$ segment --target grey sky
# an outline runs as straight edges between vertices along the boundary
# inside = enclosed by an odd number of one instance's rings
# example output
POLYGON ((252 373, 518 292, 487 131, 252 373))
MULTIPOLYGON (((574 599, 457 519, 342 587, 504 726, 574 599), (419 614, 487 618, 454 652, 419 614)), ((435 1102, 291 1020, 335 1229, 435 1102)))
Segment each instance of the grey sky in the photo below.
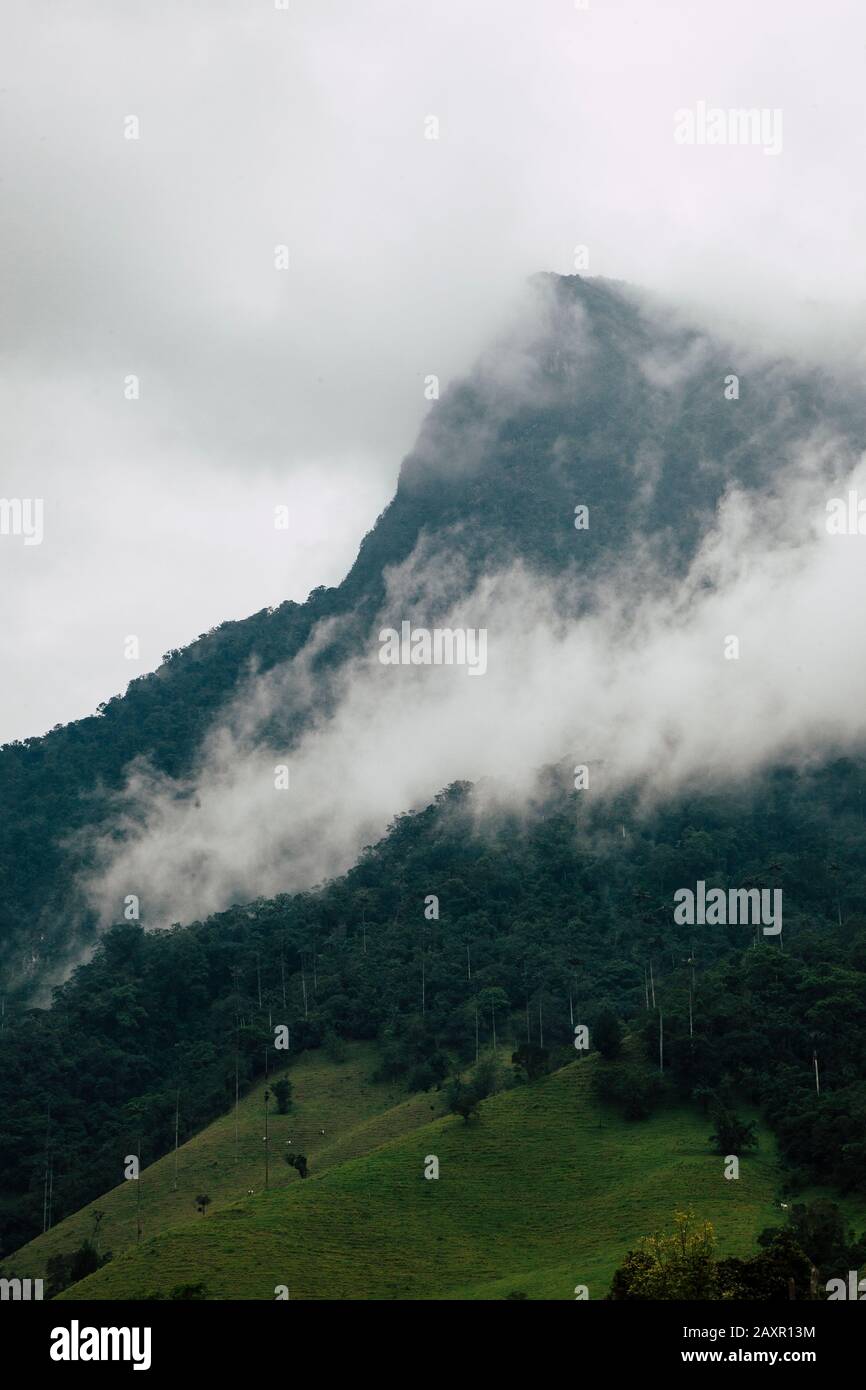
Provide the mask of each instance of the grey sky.
POLYGON ((743 320, 757 340, 860 353, 866 213, 862 69, 866 16, 858 3, 767 0, 716 7, 596 0, 583 12, 569 0, 291 0, 285 12, 269 1, 21 0, 7 6, 0 60, 2 187, 2 395, 0 406, 0 496, 45 498, 45 541, 25 548, 21 537, 0 535, 0 738, 22 737, 83 714, 208 626, 339 580, 383 504, 424 412, 423 377, 437 372, 443 385, 464 369, 507 314, 525 276, 541 268, 571 273, 577 244, 589 247, 589 272, 636 281, 718 319, 743 320), (784 148, 774 157, 755 147, 682 147, 673 140, 675 110, 700 103, 781 109, 784 148), (127 635, 141 638, 141 662, 123 660, 127 635), (140 376, 141 399, 124 400, 124 377, 140 376), (289 531, 274 531, 273 507, 289 506, 289 531), (289 271, 274 269, 274 245, 289 245, 289 271), (128 115, 140 119, 140 139, 123 138, 128 115), (439 140, 424 139, 427 116, 439 118, 439 140))

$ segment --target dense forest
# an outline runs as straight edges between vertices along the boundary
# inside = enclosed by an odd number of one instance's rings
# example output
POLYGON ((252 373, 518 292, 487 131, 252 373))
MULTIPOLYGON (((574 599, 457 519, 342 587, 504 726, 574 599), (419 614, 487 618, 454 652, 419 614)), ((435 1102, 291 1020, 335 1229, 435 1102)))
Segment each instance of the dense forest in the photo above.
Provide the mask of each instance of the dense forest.
POLYGON ((819 770, 778 769, 747 788, 697 795, 642 810, 637 792, 613 802, 572 791, 554 768, 532 812, 478 811, 471 786, 456 783, 423 812, 402 815, 346 876, 308 893, 257 901, 182 927, 146 933, 133 922, 115 926, 43 1011, 15 1001, 6 1007, 0 1044, 2 1252, 6 1255, 43 1227, 48 1180, 52 1223, 120 1180, 124 1155, 136 1151, 148 1163, 171 1147, 178 1090, 182 1139, 233 1104, 236 1084, 286 1066, 299 1052, 345 1039, 378 1039, 382 1074, 403 1077, 414 1090, 435 1087, 492 1041, 543 1044, 553 1057, 572 1058, 573 1026, 613 1015, 645 1046, 649 1066, 658 1056, 659 1013, 664 1015, 666 1085, 697 1101, 733 1087, 763 1107, 793 1175, 848 1189, 866 1185, 866 892, 862 856, 865 762, 841 760, 819 770), (751 927, 677 926, 673 917, 673 893, 700 878, 720 887, 777 886, 784 892, 784 931, 768 938, 751 927), (274 1051, 274 1028, 289 1027, 290 1053, 274 1051), (818 1053, 820 1095, 813 1074, 818 1053))

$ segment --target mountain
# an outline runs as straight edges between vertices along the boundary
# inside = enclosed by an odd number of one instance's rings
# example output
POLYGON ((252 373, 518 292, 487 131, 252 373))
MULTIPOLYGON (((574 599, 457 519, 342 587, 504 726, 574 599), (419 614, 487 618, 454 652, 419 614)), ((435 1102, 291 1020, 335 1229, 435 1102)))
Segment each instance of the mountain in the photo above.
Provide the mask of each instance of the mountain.
MULTIPOLYGON (((862 861, 865 749, 813 686, 824 656, 806 653, 772 685, 745 683, 762 661, 726 666, 704 632, 690 633, 711 683, 693 686, 676 621, 708 595, 730 596, 722 579, 746 536, 732 498, 764 517, 772 562, 793 587, 805 565, 789 531, 805 470, 820 489, 856 466, 866 418, 866 396, 852 383, 724 344, 620 284, 546 276, 534 280, 525 312, 431 410, 387 507, 342 584, 207 633, 86 719, 1 750, 0 907, 6 992, 0 1020, 0 1254, 13 1269, 13 1252, 68 1218, 79 1234, 89 1205, 116 1186, 127 1154, 162 1167, 175 1142, 207 1134, 282 1061, 274 1030, 286 1028, 303 1067, 354 1046, 370 1048, 368 1080, 356 1076, 348 1109, 362 1112, 365 1086, 399 1087, 415 1120, 486 1050, 528 1056, 526 1089, 484 1103, 527 1124, 537 1086, 549 1097, 571 1083, 575 1025, 588 1024, 590 1044, 624 1031, 626 1062, 593 1058, 604 1096, 639 1133, 668 1107, 719 1112, 754 1106, 776 1137, 783 1181, 794 1191, 821 1181, 848 1199, 866 1191, 866 890, 862 861), (520 686, 520 669, 538 664, 566 710, 615 703, 615 743, 643 741, 657 765, 683 745, 668 703, 653 700, 645 666, 594 667, 578 698, 568 655, 604 627, 610 593, 627 602, 665 587, 674 598, 657 609, 664 697, 679 693, 702 723, 685 777, 605 776, 605 758, 586 751, 593 791, 578 788, 569 719, 551 723, 546 757, 524 735, 548 721, 541 690, 520 686), (462 704, 426 704, 428 686, 396 684, 376 658, 379 628, 484 612, 477 595, 518 574, 523 604, 503 608, 501 627, 520 617, 516 657, 498 707, 473 702, 481 682, 462 679, 462 704), (699 882, 739 891, 772 887, 784 897, 784 931, 768 937, 757 923, 712 929, 673 917, 674 893, 699 882), (543 595, 560 643, 539 663, 534 598, 543 595), (491 722, 496 775, 468 776, 466 765, 491 722), (155 916, 120 921, 124 895, 142 890, 162 904, 155 916), (301 795, 278 803, 273 777, 290 753, 301 795), (423 782, 398 775, 427 737, 432 744, 423 782), (518 753, 533 772, 518 794, 502 792, 518 753), (366 821, 379 761, 397 766, 366 821), (765 757, 737 755, 753 725, 765 757), (353 793, 349 830, 330 844, 353 793), (786 694, 807 697, 784 722, 786 694), (588 507, 589 528, 575 528, 575 508, 588 507), (718 565, 700 567, 709 536, 718 565), (98 872, 109 886, 101 901, 91 891, 98 872)), ((318 1190, 356 1192, 386 1171, 359 1151, 358 1163, 291 1197, 291 1208, 256 1207, 250 1226, 316 1209, 318 1190)), ((842 569, 811 598, 830 632, 849 611, 857 572, 842 569)), ((412 1284, 415 1296, 472 1296, 499 1283, 483 1259, 464 1288, 456 1283, 457 1241, 445 1284, 412 1284)), ((542 1249, 528 1274, 548 1291, 567 1265, 542 1249)), ((99 1270, 92 1289, 141 1290, 141 1268, 130 1255, 131 1283, 99 1270)), ((605 1270, 626 1221, 616 1200, 606 1209, 605 1270)), ((520 1223, 515 1216, 506 1283, 519 1276, 520 1223)), ((562 1135, 552 1128, 553 1166, 563 1181, 562 1135)), ((736 609, 760 608, 767 592, 746 590, 736 609)), ((229 1287, 220 1261, 208 1272, 219 1294, 229 1287)), ((507 1190, 516 1210, 524 1200, 521 1174, 507 1190)), ((441 1120, 443 1143, 460 1128, 441 1120)))
MULTIPOLYGON (((306 682, 313 675, 317 718, 334 706, 334 674, 372 644, 379 624, 398 624, 415 605, 431 624, 485 574, 518 561, 536 578, 572 575, 587 606, 604 575, 653 560, 670 577, 683 572, 731 486, 756 491, 779 483, 804 441, 832 438, 837 459, 856 456, 866 423, 866 397, 859 388, 794 364, 761 361, 749 347, 736 350, 616 282, 544 275, 533 280, 527 305, 510 330, 434 405, 401 471, 395 497, 361 545, 357 560, 341 585, 216 628, 182 650, 168 652, 160 669, 132 681, 124 695, 107 699, 93 716, 0 749, 0 965, 9 991, 41 998, 95 942, 99 915, 81 886, 98 842, 123 840, 117 800, 134 765, 182 782, 194 769, 208 731, 256 673, 284 670, 284 697, 265 730, 272 743, 292 747, 313 719, 306 682), (592 522, 576 547, 574 521, 576 505, 589 506, 592 522), (739 376, 739 398, 726 399, 725 383, 733 372, 739 376), (403 568, 397 612, 389 577, 403 568), (313 652, 295 680, 292 665, 306 649, 313 652)), ((283 886, 301 886, 287 863, 283 886)))

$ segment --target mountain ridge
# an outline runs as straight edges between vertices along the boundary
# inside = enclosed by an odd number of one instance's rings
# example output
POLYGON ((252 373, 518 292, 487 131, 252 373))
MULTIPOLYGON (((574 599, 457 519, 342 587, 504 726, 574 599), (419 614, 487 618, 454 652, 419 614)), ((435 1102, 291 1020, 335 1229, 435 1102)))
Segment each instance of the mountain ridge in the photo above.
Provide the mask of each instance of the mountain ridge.
MULTIPOLYGON (((866 434, 866 399, 838 398, 833 383, 776 362, 744 376, 740 400, 725 400, 722 383, 732 366, 729 349, 643 303, 638 293, 615 282, 543 275, 535 278, 531 308, 430 411, 400 469, 395 495, 361 543, 356 558, 339 587, 313 589, 303 605, 292 601, 216 627, 164 661, 86 718, 0 749, 0 796, 7 812, 0 834, 0 964, 13 992, 39 990, 93 944, 98 924, 78 882, 98 836, 118 836, 114 799, 134 761, 143 759, 159 774, 182 780, 192 768, 206 734, 252 674, 272 671, 310 650, 310 674, 321 677, 320 706, 328 711, 329 677, 366 645, 376 619, 397 626, 405 613, 389 613, 388 575, 429 555, 448 573, 449 593, 424 588, 424 572, 402 585, 401 604, 415 591, 432 624, 457 589, 467 593, 482 575, 517 560, 539 577, 575 573, 587 603, 604 573, 632 563, 638 550, 658 558, 670 575, 683 571, 731 484, 758 489, 782 477, 794 445, 831 426, 851 447, 866 434), (574 509, 578 502, 591 507, 592 521, 575 548, 574 509)), ((305 726, 309 713, 289 708, 274 728, 274 740, 290 746, 305 726)))

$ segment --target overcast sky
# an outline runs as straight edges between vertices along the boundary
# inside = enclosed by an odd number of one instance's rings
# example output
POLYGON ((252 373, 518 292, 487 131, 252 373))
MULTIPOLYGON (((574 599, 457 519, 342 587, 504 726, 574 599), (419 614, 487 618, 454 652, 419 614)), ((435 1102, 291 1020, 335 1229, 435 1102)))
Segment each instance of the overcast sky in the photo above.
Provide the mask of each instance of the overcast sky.
POLYGON ((44 541, 0 534, 0 738, 24 737, 82 715, 208 627, 340 580, 386 500, 425 410, 424 376, 436 372, 444 386, 470 363, 535 270, 573 271, 575 245, 589 248, 589 272, 638 282, 716 319, 741 320, 753 337, 821 349, 852 340, 863 319, 866 10, 855 0, 750 0, 718 6, 609 0, 455 0, 290 0, 282 11, 270 0, 8 0, 0 45, 2 352, 0 498, 44 498, 44 541), (678 145, 673 113, 701 102, 724 108, 751 106, 781 111, 782 150, 678 145), (140 661, 124 660, 124 639, 140 638, 140 661), (288 530, 274 530, 275 506, 289 508, 288 530), (275 246, 288 246, 288 270, 274 267, 275 246), (125 399, 124 382, 139 377, 140 399, 125 399))

